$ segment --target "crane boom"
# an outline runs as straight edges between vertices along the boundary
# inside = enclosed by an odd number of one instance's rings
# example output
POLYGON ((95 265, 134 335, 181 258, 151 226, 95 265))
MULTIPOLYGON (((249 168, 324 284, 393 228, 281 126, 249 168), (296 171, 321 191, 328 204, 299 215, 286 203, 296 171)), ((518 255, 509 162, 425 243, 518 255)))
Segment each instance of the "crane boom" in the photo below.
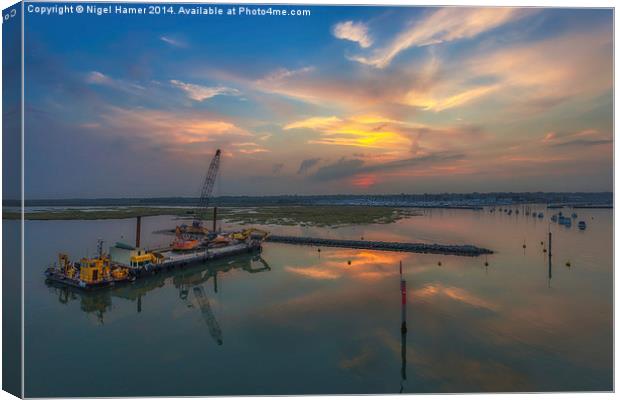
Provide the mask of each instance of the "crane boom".
POLYGON ((196 217, 194 223, 196 224, 200 224, 200 220, 205 216, 208 206, 209 200, 211 196, 219 168, 221 154, 221 150, 218 148, 210 164, 202 186, 198 207, 196 211, 196 217))

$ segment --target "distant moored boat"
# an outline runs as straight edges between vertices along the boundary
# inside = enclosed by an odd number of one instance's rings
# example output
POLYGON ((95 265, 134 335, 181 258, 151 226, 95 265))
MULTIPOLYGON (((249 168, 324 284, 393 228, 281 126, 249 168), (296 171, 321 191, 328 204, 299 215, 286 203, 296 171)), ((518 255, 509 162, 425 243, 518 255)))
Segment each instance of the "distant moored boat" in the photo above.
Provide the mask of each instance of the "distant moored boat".
POLYGON ((586 229, 586 225, 585 221, 579 221, 578 226, 578 227, 580 230, 584 230, 586 229))
POLYGON ((571 227, 571 225, 572 223, 570 218, 562 216, 560 216, 559 219, 558 223, 561 225, 563 225, 566 227, 571 227))

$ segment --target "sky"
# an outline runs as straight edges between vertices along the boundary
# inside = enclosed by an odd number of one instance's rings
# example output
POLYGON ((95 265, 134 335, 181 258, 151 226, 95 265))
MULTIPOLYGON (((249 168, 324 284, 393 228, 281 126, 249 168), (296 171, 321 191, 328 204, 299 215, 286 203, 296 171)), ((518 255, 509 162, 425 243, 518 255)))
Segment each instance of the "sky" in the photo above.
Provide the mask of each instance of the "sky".
POLYGON ((25 15, 26 198, 58 198, 196 196, 212 156, 219 147, 223 155, 216 195, 351 194, 525 191, 613 191, 613 87, 613 15, 610 9, 478 8, 278 6, 282 9, 310 9, 311 16, 144 16, 68 14, 61 16, 25 15))

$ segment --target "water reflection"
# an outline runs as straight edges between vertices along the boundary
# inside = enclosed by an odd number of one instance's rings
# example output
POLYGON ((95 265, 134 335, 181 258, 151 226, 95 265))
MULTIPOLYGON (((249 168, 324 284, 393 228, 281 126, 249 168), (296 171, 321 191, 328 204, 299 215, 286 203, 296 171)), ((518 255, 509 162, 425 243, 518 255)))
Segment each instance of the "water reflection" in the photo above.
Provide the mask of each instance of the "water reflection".
POLYGON ((285 271, 307 278, 319 280, 335 280, 346 277, 364 280, 376 280, 397 275, 397 270, 393 267, 397 265, 402 255, 397 253, 389 252, 375 252, 366 250, 346 249, 331 249, 321 257, 321 252, 316 252, 319 254, 317 263, 313 265, 299 266, 288 265, 284 267, 285 271))
MULTIPOLYGON (((62 397, 92 395, 248 395, 384 393, 490 391, 613 390, 613 292, 612 211, 583 211, 597 218, 585 232, 553 227, 552 256, 549 260, 548 224, 537 219, 455 210, 403 220, 393 224, 336 228, 266 227, 273 232, 342 238, 361 237, 365 239, 470 243, 497 250, 492 256, 476 258, 322 248, 266 243, 262 255, 274 269, 269 273, 270 266, 248 257, 157 275, 128 286, 95 293, 46 290, 40 270, 61 248, 80 255, 99 237, 113 242, 121 228, 127 237, 133 236, 134 224, 121 221, 27 221, 27 266, 24 270, 27 296, 25 304, 27 385, 27 397, 62 397), (408 333, 400 333, 401 313, 398 303, 398 260, 406 267, 408 333), (108 367, 123 358, 133 372, 130 381, 109 385, 119 377, 108 367), (103 379, 77 382, 72 378, 88 368, 103 379), (83 344, 91 349, 91 357, 83 357, 83 344), (569 260, 575 268, 557 268, 569 260), (58 347, 58 343, 81 343, 76 346, 58 347)), ((143 242, 154 246, 160 238, 147 232, 169 227, 174 221, 148 219, 143 242)))
POLYGON ((114 297, 137 302, 136 312, 141 314, 143 305, 143 298, 148 293, 166 285, 166 281, 171 279, 175 288, 179 290, 179 299, 189 308, 199 309, 211 336, 218 345, 223 345, 223 336, 222 331, 213 312, 205 287, 209 279, 213 279, 214 293, 218 292, 217 280, 218 274, 224 274, 232 270, 240 270, 253 274, 272 270, 269 264, 259 255, 243 255, 230 260, 213 262, 206 265, 200 265, 181 270, 163 272, 141 279, 129 284, 97 291, 86 291, 52 282, 46 282, 47 286, 56 293, 58 302, 65 305, 75 301, 79 302, 81 310, 87 314, 94 315, 99 324, 103 325, 105 321, 104 315, 112 310, 112 298, 114 297), (254 266, 254 264, 260 264, 259 268, 254 266))
POLYGON ((401 334, 401 381, 399 393, 403 393, 405 389, 405 383, 407 380, 407 359, 406 355, 407 351, 407 331, 402 329, 401 334))

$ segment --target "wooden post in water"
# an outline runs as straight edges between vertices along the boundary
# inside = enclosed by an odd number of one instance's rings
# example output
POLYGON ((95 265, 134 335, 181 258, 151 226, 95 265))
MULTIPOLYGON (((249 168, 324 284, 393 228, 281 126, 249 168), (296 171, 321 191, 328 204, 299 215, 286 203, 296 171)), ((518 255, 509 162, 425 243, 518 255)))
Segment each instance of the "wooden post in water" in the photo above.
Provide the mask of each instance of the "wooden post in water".
POLYGON ((213 211, 213 232, 216 232, 217 226, 217 207, 214 206, 213 211))
POLYGON ((137 216, 136 219, 136 236, 135 247, 138 248, 140 247, 140 243, 141 227, 141 216, 137 216))
POLYGON ((552 247, 552 234, 550 230, 549 229, 548 246, 548 287, 550 287, 550 283, 552 278, 552 254, 551 249, 552 251, 551 245, 552 247))
POLYGON ((407 333, 406 314, 406 282, 403 278, 402 271, 402 260, 400 263, 400 281, 401 297, 401 333, 407 333))
POLYGON ((403 278, 402 271, 402 261, 400 262, 401 300, 401 378, 400 393, 404 392, 404 383, 406 380, 406 338, 407 334, 406 313, 406 282, 403 278))
POLYGON ((548 234, 549 235, 548 242, 548 255, 549 259, 551 259, 552 253, 552 234, 550 230, 548 234))

